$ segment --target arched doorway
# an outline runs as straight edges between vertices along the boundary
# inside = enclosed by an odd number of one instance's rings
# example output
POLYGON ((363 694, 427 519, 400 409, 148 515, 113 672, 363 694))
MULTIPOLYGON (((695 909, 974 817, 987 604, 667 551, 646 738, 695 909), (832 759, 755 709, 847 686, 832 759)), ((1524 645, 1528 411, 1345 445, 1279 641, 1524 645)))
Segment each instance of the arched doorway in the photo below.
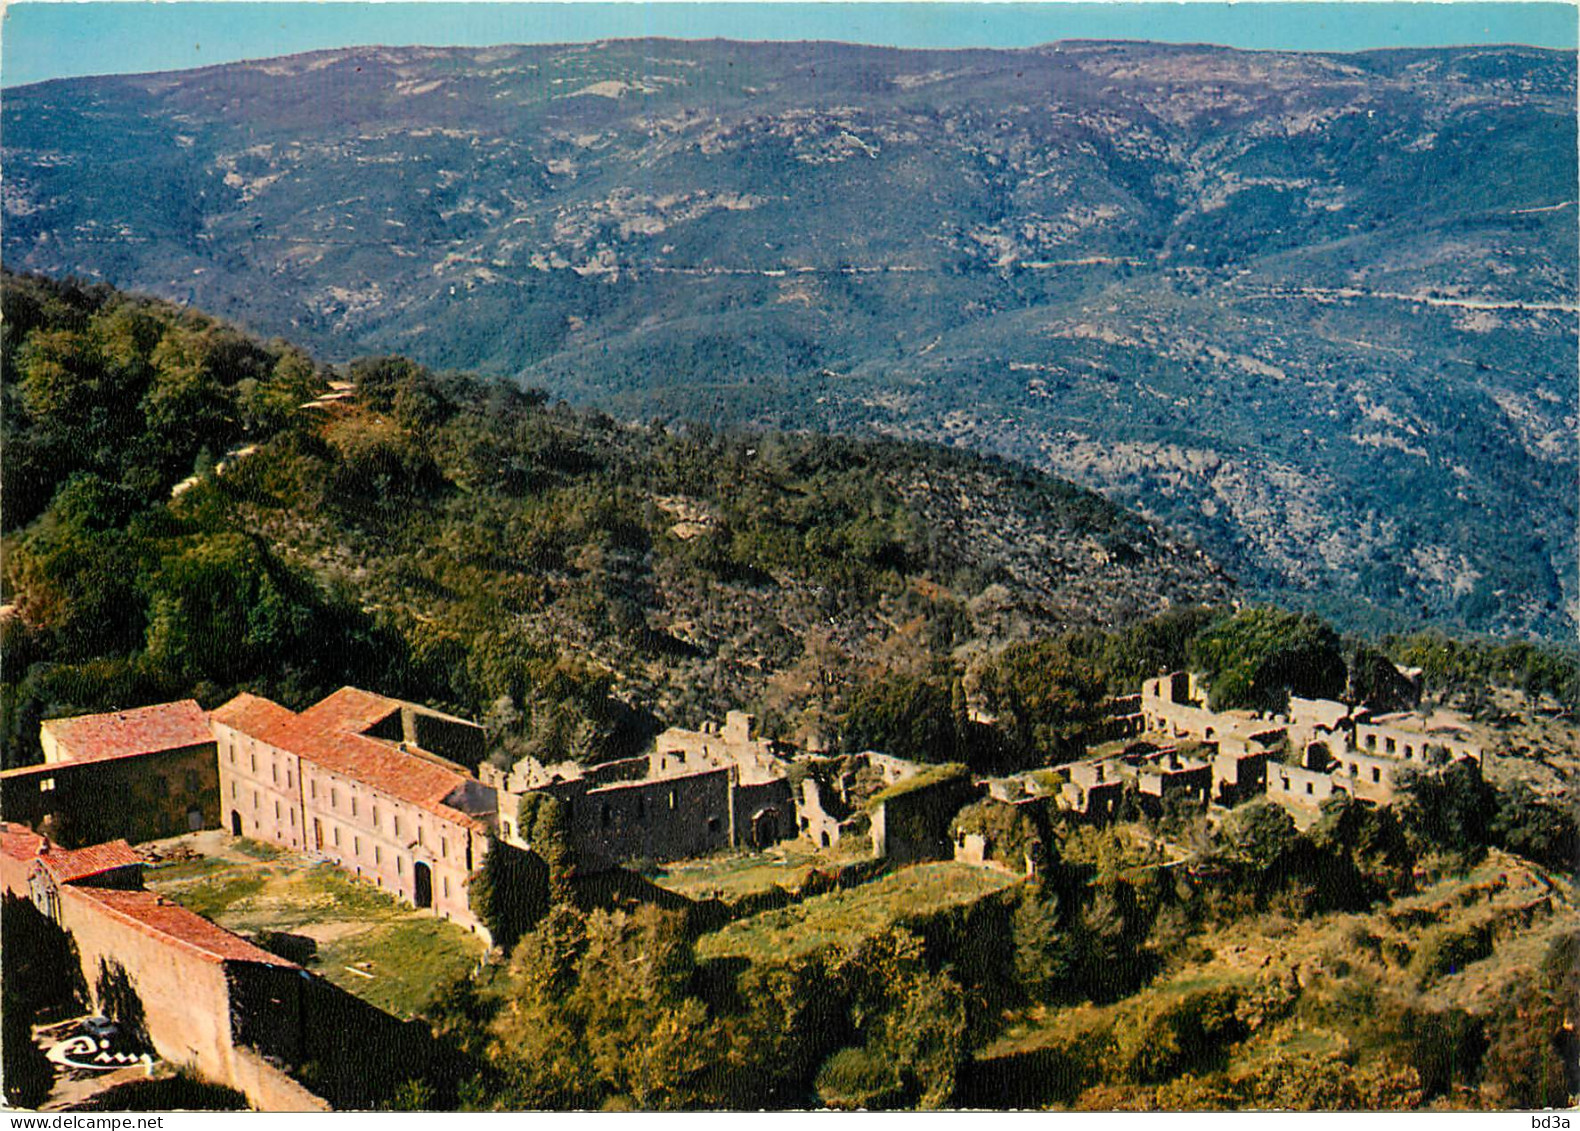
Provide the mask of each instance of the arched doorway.
POLYGON ((754 846, 760 849, 769 847, 779 841, 777 813, 771 809, 766 809, 756 814, 753 819, 752 834, 754 846))
POLYGON ((432 883, 430 866, 426 863, 418 861, 414 865, 413 881, 413 902, 417 908, 427 908, 432 906, 432 883))
POLYGON ((231 814, 231 828, 232 834, 238 837, 242 836, 242 818, 238 811, 233 810, 231 814))

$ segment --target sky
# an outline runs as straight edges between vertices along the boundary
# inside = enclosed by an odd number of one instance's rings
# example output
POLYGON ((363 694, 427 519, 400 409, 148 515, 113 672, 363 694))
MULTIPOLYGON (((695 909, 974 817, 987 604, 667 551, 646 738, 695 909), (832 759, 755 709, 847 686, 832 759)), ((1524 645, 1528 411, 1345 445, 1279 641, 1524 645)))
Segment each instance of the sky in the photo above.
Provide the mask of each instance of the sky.
POLYGON ((1570 3, 1469 2, 1449 3, 1376 2, 1156 3, 1134 0, 1106 3, 707 3, 623 2, 526 3, 508 2, 261 3, 248 0, 184 0, 180 2, 11 0, 0 28, 0 82, 9 87, 59 77, 178 69, 334 47, 372 44, 477 46, 504 43, 553 43, 648 35, 680 38, 817 39, 913 47, 1019 47, 1072 38, 1148 39, 1172 42, 1206 42, 1246 48, 1343 51, 1383 47, 1512 43, 1575 48, 1580 9, 1570 3))

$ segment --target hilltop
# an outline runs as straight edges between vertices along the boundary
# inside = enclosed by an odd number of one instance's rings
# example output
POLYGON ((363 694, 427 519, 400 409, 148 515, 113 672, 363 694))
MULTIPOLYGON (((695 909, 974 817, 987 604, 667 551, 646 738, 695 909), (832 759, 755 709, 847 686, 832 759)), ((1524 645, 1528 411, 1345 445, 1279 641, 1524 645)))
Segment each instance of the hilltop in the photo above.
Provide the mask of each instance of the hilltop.
POLYGON ((10 268, 78 273, 193 303, 336 360, 394 350, 428 364, 509 377, 618 416, 895 435, 998 453, 1069 477, 1192 535, 1256 592, 1376 630, 1420 622, 1560 637, 1576 631, 1576 153, 1574 53, 1510 47, 1319 55, 1087 41, 1019 51, 905 51, 830 44, 622 41, 558 47, 350 49, 177 73, 50 82, 5 92, 5 259, 10 268))
POLYGON ((459 374, 436 375, 400 357, 361 359, 338 373, 350 383, 325 396, 332 373, 285 343, 261 343, 218 321, 154 300, 6 275, 3 412, 7 494, 5 731, 8 765, 27 760, 40 718, 189 693, 211 706, 243 687, 299 705, 346 682, 377 686, 486 718, 500 741, 539 741, 558 754, 594 755, 640 737, 645 718, 696 724, 736 705, 753 704, 787 726, 831 721, 852 689, 875 677, 918 673, 1031 637, 1138 621, 1177 606, 1227 602, 1235 588, 1222 569, 1195 546, 1084 489, 1000 460, 894 440, 633 425, 459 374))

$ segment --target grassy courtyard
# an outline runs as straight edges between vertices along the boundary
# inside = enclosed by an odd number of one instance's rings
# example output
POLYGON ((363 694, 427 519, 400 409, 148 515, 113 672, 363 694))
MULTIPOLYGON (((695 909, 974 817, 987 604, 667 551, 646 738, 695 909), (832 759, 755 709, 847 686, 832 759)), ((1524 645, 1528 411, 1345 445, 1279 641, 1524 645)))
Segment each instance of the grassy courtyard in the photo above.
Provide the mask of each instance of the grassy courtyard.
POLYGON ((871 858, 867 838, 859 838, 848 848, 817 849, 803 841, 789 842, 775 846, 767 852, 732 852, 670 864, 650 877, 658 886, 694 900, 716 898, 728 903, 778 887, 790 891, 800 889, 812 873, 835 874, 843 867, 871 858))
POLYGON ((853 946, 904 918, 976 901, 1018 881, 1009 875, 953 862, 914 865, 863 885, 818 896, 794 905, 736 921, 697 941, 698 958, 744 957, 756 961, 777 960, 808 953, 828 945, 853 946))
POLYGON ((331 865, 314 863, 296 854, 266 850, 242 840, 203 843, 204 855, 154 866, 148 870, 146 886, 236 932, 253 937, 272 931, 295 937, 293 944, 315 950, 303 965, 318 975, 384 1011, 403 1018, 414 1016, 429 1000, 435 988, 453 976, 473 968, 484 952, 482 941, 459 926, 407 906, 372 885, 349 877, 331 865))

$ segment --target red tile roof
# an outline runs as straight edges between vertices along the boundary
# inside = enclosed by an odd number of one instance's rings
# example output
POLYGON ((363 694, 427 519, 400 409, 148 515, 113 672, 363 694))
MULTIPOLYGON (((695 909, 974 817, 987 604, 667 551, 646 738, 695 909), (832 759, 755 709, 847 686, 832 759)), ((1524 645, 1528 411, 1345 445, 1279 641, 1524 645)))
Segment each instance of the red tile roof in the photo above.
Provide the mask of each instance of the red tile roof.
POLYGON ((329 772, 336 773, 416 805, 446 819, 470 827, 480 827, 474 817, 444 804, 444 799, 471 779, 465 774, 423 754, 409 751, 399 745, 360 734, 400 708, 400 702, 347 686, 298 715, 264 698, 241 694, 212 713, 214 720, 288 751, 329 772))
POLYGON ((48 851, 39 853, 37 857, 39 863, 57 883, 67 884, 87 879, 124 867, 144 864, 144 857, 122 839, 73 850, 63 849, 51 845, 48 851))
POLYGON ((61 761, 92 761, 131 756, 181 748, 212 742, 213 735, 204 712, 194 700, 189 699, 117 712, 44 720, 40 728, 55 737, 61 761))
POLYGON ((316 728, 327 731, 362 734, 401 708, 400 701, 347 686, 340 689, 302 712, 299 718, 316 728))
POLYGON ((14 860, 29 862, 37 856, 41 847, 46 843, 45 838, 22 825, 0 822, 0 853, 14 860))
POLYGON ((91 888, 67 888, 62 898, 82 897, 132 928, 157 939, 178 945, 211 962, 251 962, 298 970, 296 964, 265 951, 206 919, 152 892, 91 888))
POLYGON ((297 717, 294 712, 265 698, 243 692, 208 714, 212 722, 222 724, 275 745, 283 745, 275 738, 284 736, 297 717))

